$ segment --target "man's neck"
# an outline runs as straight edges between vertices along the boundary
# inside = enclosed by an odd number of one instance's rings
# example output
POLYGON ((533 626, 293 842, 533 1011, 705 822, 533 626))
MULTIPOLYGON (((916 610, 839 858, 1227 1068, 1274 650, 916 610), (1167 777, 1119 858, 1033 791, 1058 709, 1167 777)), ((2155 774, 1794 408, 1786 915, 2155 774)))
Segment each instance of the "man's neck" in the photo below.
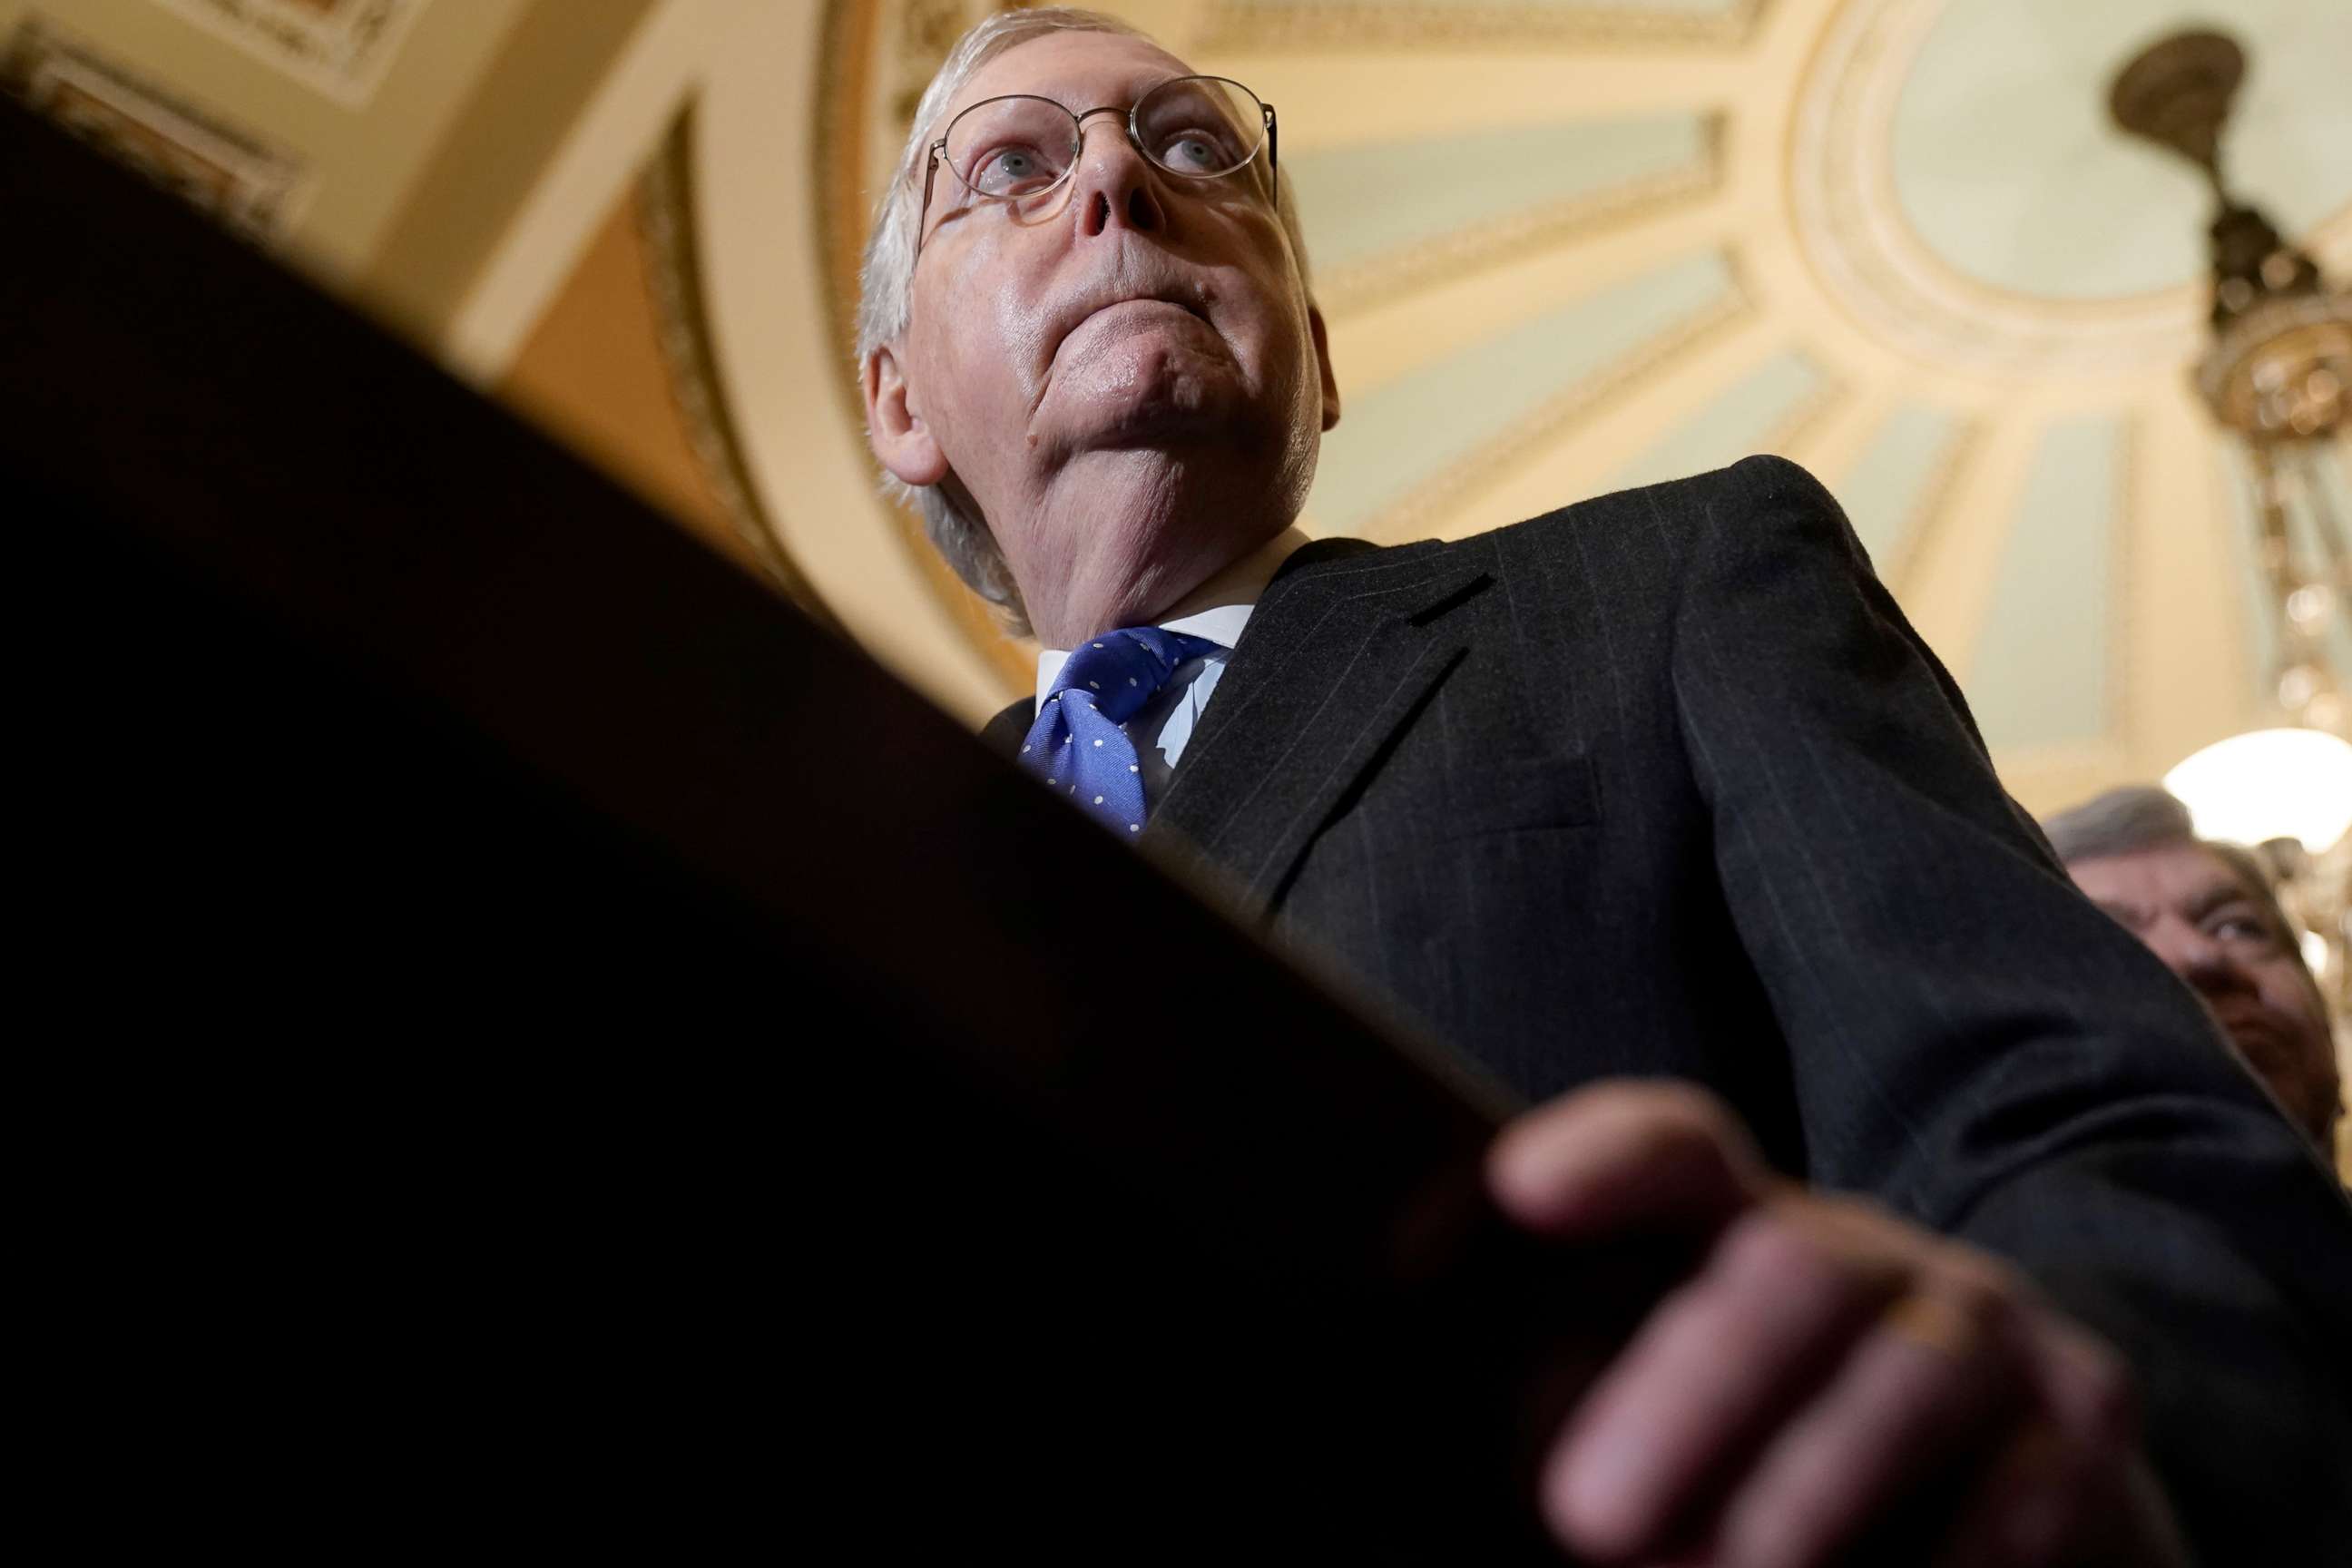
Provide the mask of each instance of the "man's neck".
MULTIPOLYGON (((1171 598, 1154 591, 1149 573, 1096 584, 1066 585, 1059 605, 1032 604, 1033 623, 1040 644, 1045 647, 1074 647, 1077 640, 1117 626, 1160 624, 1224 605, 1253 603, 1289 554, 1309 541, 1297 527, 1287 527, 1171 598)), ((1176 576, 1179 581, 1191 577, 1190 571, 1176 576)))
POLYGON ((1156 625, 1229 605, 1255 604, 1283 563, 1297 550, 1309 542, 1308 537, 1294 524, 1254 551, 1224 567, 1186 595, 1150 618, 1156 625))

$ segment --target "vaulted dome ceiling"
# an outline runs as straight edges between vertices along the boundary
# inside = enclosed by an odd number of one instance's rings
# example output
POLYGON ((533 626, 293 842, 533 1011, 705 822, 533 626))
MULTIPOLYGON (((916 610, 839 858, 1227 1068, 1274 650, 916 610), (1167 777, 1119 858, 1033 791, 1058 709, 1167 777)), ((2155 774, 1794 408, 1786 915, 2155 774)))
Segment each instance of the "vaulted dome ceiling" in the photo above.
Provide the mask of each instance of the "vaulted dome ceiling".
MULTIPOLYGON (((2268 643, 2237 473, 2188 385, 2201 335, 2204 195, 2191 172, 2107 126, 2105 81, 2141 44, 2205 15, 2175 0, 1107 0, 1202 69, 1238 77, 1277 105, 1347 404, 1307 507, 1307 527, 1392 541, 1492 528, 1599 492, 1777 450, 1813 468, 1842 499, 1885 578, 1964 685, 2010 786, 2039 810, 2116 781, 2152 778, 2208 741, 2264 722, 2268 643)), ((1024 685, 1026 660, 877 497, 853 399, 846 333, 856 249, 916 93, 981 0, 614 0, 590 15, 554 0, 97 0, 69 13, 105 82, 157 82, 163 113, 223 111, 209 150, 237 149, 289 251, 391 315, 486 385, 516 384, 553 328, 616 338, 641 272, 646 367, 667 362, 679 395, 672 497, 732 519, 745 550, 951 708, 975 718, 1024 685)), ((2338 0, 2232 0, 2226 20, 2252 58, 2227 147, 2231 178, 2343 280, 2352 270, 2352 35, 2338 0)), ((609 460, 654 419, 609 414, 572 430, 609 460)), ((0 41, 22 46, 33 7, 0 0, 0 41)), ((577 393, 565 360, 540 353, 541 392, 577 393)))
MULTIPOLYGON (((1590 495, 1778 450, 1813 468, 1843 500, 1884 577, 1962 681, 2011 787, 2042 808, 2115 781, 2154 778, 2200 744, 2263 721, 2268 635, 2241 512, 2242 483, 2190 393, 2186 369, 2201 342, 2204 195, 2193 174, 2108 126, 2105 81, 2141 44, 2198 15, 2168 0, 2050 6, 2020 0, 1640 0, 1609 5, 1357 0, 1165 0, 1118 6, 1202 69, 1237 77, 1277 106, 1347 402, 1308 504, 1307 527, 1390 541, 1478 531, 1590 495)), ((2254 63, 2228 151, 2234 179, 2337 273, 2352 268, 2352 38, 2332 0, 2246 0, 2230 17, 2254 63)), ((927 76, 950 6, 842 0, 832 21, 831 153, 862 172, 824 210, 834 289, 901 136, 909 91, 927 76)), ((718 174, 703 208, 718 252, 753 194, 718 174)), ((805 450, 804 433, 751 417, 746 431, 805 450)), ((716 332, 730 337, 725 287, 714 289, 716 332)), ((960 634, 985 638, 978 617, 949 610, 960 634)), ((1020 658, 992 661, 1017 689, 1020 658)))

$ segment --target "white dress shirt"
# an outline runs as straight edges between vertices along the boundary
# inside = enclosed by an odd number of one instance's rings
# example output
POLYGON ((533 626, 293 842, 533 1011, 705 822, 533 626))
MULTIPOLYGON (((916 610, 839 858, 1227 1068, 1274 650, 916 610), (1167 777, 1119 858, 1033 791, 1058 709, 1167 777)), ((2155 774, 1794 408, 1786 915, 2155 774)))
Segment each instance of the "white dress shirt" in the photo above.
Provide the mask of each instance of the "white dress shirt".
MULTIPOLYGON (((1160 629, 1204 638, 1223 645, 1220 649, 1181 665, 1165 686, 1153 695, 1124 726, 1135 744, 1147 804, 1158 802, 1217 685, 1234 647, 1255 607, 1253 603, 1226 604, 1195 614, 1159 623, 1160 629)), ((1040 712, 1071 650, 1045 649, 1038 657, 1035 700, 1040 712)))

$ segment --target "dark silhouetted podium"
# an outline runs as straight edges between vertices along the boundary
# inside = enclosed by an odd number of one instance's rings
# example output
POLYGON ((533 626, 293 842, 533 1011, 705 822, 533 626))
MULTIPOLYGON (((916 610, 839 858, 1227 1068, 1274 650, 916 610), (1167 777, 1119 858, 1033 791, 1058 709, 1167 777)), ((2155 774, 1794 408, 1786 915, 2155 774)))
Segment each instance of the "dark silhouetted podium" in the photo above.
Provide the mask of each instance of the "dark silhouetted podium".
POLYGON ((1615 1323, 1616 1263, 1554 1258, 1505 1232, 1478 1196, 1475 1163, 1505 1102, 1434 1051, 1378 1029, 1001 762, 862 656, 499 407, 162 195, 0 100, 0 447, 15 561, 18 1049, 35 1068, 18 1111, 36 1135, 28 1293, 82 1396, 57 1435, 122 1510, 169 1539, 277 1554, 425 1550, 807 1552, 833 1559, 1543 1561, 1527 1495, 1531 1435, 1615 1323), (1161 980, 1078 958, 1108 931, 1161 980))

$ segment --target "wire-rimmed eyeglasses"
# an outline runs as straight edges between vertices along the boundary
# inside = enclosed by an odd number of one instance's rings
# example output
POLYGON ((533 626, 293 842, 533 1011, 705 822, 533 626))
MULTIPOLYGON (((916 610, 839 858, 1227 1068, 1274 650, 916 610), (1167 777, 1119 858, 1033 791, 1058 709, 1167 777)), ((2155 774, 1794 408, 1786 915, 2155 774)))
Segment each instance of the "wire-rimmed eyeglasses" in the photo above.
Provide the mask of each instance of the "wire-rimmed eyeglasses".
MULTIPOLYGON (((1074 112, 1054 99, 1017 93, 984 100, 961 110, 928 151, 922 207, 919 209, 916 249, 919 259, 937 172, 943 161, 959 184, 977 200, 1025 202, 1049 195, 1069 180, 1082 154, 1085 121, 1097 114, 1118 114, 1116 105, 1074 112)), ((1128 138, 1148 161, 1165 173, 1186 179, 1211 179, 1231 174, 1249 165, 1260 146, 1266 148, 1269 182, 1276 165, 1275 110, 1237 81, 1217 77, 1192 76, 1171 79, 1146 91, 1126 113, 1128 138)))

